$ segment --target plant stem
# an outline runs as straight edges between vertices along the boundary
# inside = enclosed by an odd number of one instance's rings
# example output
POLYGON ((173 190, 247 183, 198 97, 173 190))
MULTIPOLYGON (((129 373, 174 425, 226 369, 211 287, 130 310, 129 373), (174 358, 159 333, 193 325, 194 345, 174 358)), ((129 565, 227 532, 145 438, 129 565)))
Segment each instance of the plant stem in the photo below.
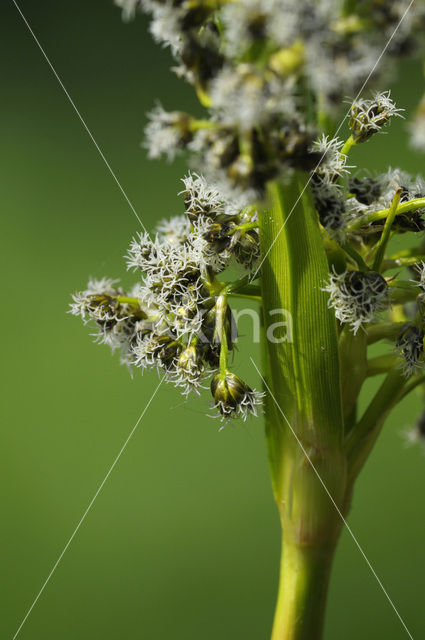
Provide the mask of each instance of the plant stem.
MULTIPOLYGON (((347 227, 349 231, 354 231, 370 224, 375 221, 386 219, 392 208, 388 208, 373 212, 367 213, 359 217, 347 227)), ((425 208, 425 198, 417 198, 401 204, 397 207, 396 214, 399 215, 399 214, 413 212, 425 208)))
POLYGON ((350 482, 354 481, 370 453, 376 441, 387 416, 390 411, 398 401, 402 393, 406 380, 402 372, 398 369, 392 369, 387 375, 383 383, 370 403, 356 427, 353 431, 348 434, 346 442, 346 447, 348 455, 350 472, 350 482))
POLYGON ((279 589, 271 640, 321 640, 324 621, 325 604, 334 552, 334 547, 319 547, 319 548, 299 546, 286 541, 284 536, 282 543, 282 552, 279 589))
POLYGON ((374 325, 370 325, 367 330, 367 344, 369 345, 373 344, 378 341, 384 339, 393 340, 397 337, 401 330, 405 326, 405 322, 389 322, 387 323, 382 323, 374 325))
POLYGON ((379 375, 384 373, 388 373, 388 371, 400 365, 400 359, 398 355, 392 354, 387 354, 378 356, 368 360, 367 365, 367 376, 369 377, 379 375))
POLYGON ((351 134, 344 144, 341 150, 341 154, 345 155, 349 155, 348 154, 350 150, 356 143, 356 141, 352 135, 351 134))
POLYGON ((356 262, 360 270, 364 271, 365 272, 369 271, 369 267, 368 266, 365 262, 362 257, 349 243, 345 243, 342 247, 345 252, 356 262))
POLYGON ((402 189, 398 188, 395 194, 390 208, 388 216, 386 219, 383 231, 379 242, 377 248, 373 265, 373 270, 380 272, 382 263, 387 245, 391 234, 391 228, 395 218, 400 201, 402 189))
POLYGON ((291 314, 294 324, 293 341, 264 341, 265 380, 271 392, 267 394, 265 403, 266 435, 273 489, 281 519, 284 536, 281 583, 272 640, 320 640, 322 632, 326 594, 332 556, 341 528, 341 519, 322 483, 343 513, 346 505, 346 461, 343 446, 343 424, 337 329, 334 315, 327 305, 327 297, 322 288, 328 274, 328 266, 317 219, 306 184, 306 176, 297 174, 291 184, 283 187, 276 183, 269 184, 270 207, 260 217, 260 234, 263 256, 261 281, 265 329, 274 321, 269 311, 283 309, 291 314))

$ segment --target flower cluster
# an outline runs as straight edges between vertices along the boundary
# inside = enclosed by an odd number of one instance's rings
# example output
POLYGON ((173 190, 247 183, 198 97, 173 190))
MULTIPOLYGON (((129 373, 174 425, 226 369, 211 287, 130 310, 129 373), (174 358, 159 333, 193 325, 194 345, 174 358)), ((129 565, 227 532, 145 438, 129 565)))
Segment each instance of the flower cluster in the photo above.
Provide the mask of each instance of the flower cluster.
POLYGON ((312 174, 312 189, 316 208, 321 223, 331 236, 341 239, 344 237, 344 229, 350 218, 350 203, 344 195, 341 185, 338 180, 348 174, 351 167, 347 165, 347 156, 342 152, 343 142, 337 138, 330 139, 324 134, 313 143, 312 150, 320 155, 320 161, 312 174))
POLYGON ((349 125, 354 139, 357 143, 363 143, 370 139, 370 137, 381 130, 384 125, 394 116, 401 117, 402 109, 397 109, 390 97, 390 91, 383 93, 378 93, 371 99, 358 99, 353 102, 350 109, 349 125))
POLYGON ((85 291, 74 294, 70 312, 76 316, 80 316, 85 324, 92 320, 96 328, 94 336, 96 342, 106 344, 114 351, 120 350, 122 362, 129 364, 131 360, 131 350, 139 334, 143 334, 149 330, 151 320, 149 316, 149 310, 143 306, 137 296, 139 288, 138 284, 127 293, 120 287, 116 287, 118 280, 103 278, 99 280, 90 280, 85 291))
POLYGON ((98 328, 97 337, 113 349, 120 349, 123 363, 143 369, 156 369, 186 395, 192 391, 199 393, 205 382, 212 375, 211 391, 216 409, 223 419, 255 415, 262 396, 229 370, 228 354, 233 349, 236 333, 228 297, 244 287, 249 277, 243 276, 234 282, 219 281, 216 277, 232 264, 251 272, 259 256, 259 242, 256 210, 251 207, 240 209, 236 203, 227 201, 214 186, 209 185, 201 175, 189 174, 183 181, 184 215, 160 221, 153 239, 146 233, 139 234, 132 242, 127 256, 128 268, 141 273, 141 281, 128 294, 116 286, 116 281, 106 279, 90 282, 86 291, 74 295, 71 312, 82 317, 85 322, 92 320, 98 328))
POLYGON ((329 293, 329 305, 334 309, 336 318, 342 323, 348 323, 352 328, 354 335, 362 327, 374 320, 378 312, 384 310, 388 303, 388 285, 384 278, 378 273, 371 271, 364 272, 355 270, 351 270, 339 274, 333 271, 324 289, 329 293))
MULTIPOLYGON (((310 170, 316 166, 320 158, 317 146, 312 144, 318 132, 311 123, 313 114, 335 115, 346 96, 357 93, 372 70, 376 79, 376 62, 385 46, 387 56, 419 49, 421 29, 425 22, 425 10, 421 3, 414 3, 406 16, 404 2, 383 3, 369 0, 353 3, 336 0, 191 0, 116 0, 127 20, 133 17, 139 8, 151 16, 151 32, 155 40, 170 48, 177 63, 173 70, 193 86, 201 102, 208 110, 208 118, 203 121, 177 111, 166 112, 161 106, 150 112, 145 141, 151 158, 163 155, 170 159, 185 148, 196 155, 198 165, 211 180, 224 183, 230 189, 251 198, 261 194, 267 181, 278 176, 287 175, 294 169, 310 170)), ((391 101, 389 93, 383 93, 370 100, 360 98, 352 105, 350 121, 356 142, 365 141, 393 116, 400 114, 391 101)), ((335 191, 327 195, 332 204, 327 226, 337 229, 342 212, 335 191)))
MULTIPOLYGON (((256 415, 262 397, 231 371, 229 361, 236 335, 229 299, 234 295, 249 295, 256 286, 249 283, 260 261, 259 216, 264 215, 266 186, 271 181, 290 182, 295 172, 303 174, 315 207, 329 267, 328 281, 314 284, 326 293, 340 330, 344 328, 354 334, 371 331, 372 339, 390 338, 395 348, 394 368, 401 367, 406 378, 418 375, 424 364, 425 304, 425 242, 397 255, 387 250, 393 235, 411 232, 417 239, 425 227, 425 181, 396 168, 374 176, 351 165, 350 148, 366 143, 402 113, 386 91, 362 96, 365 79, 383 77, 376 63, 385 47, 386 57, 420 50, 425 16, 424 3, 413 3, 408 12, 404 2, 312 0, 115 0, 128 21, 140 10, 149 14, 152 37, 170 50, 176 62, 173 70, 193 87, 205 113, 200 117, 157 105, 148 116, 144 142, 150 158, 174 159, 178 153, 189 152, 194 170, 183 179, 184 214, 160 221, 152 238, 145 232, 133 239, 127 257, 128 267, 141 275, 140 282, 127 293, 111 280, 90 281, 87 290, 75 295, 71 311, 97 326, 96 339, 120 351, 122 361, 132 367, 156 369, 185 394, 201 391, 208 379, 216 413, 224 419, 256 415), (329 133, 336 130, 335 119, 347 95, 357 95, 347 112, 348 132, 343 141, 329 133), (223 273, 230 266, 244 272, 235 279, 225 280, 223 273), (403 269, 413 269, 410 279, 402 279, 403 269), (195 172, 199 166, 207 179, 195 172)), ((422 100, 412 125, 416 147, 425 147, 425 108, 422 100)))

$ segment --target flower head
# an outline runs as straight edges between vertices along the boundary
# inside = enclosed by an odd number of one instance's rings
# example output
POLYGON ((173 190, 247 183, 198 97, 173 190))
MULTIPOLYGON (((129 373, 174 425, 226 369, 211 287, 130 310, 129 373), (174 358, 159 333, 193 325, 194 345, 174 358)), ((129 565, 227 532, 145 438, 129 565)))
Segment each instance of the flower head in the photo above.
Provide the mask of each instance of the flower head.
POLYGON ((371 136, 379 131, 395 116, 401 117, 402 109, 398 109, 390 97, 390 91, 378 93, 372 99, 359 99, 353 102, 350 111, 349 124, 353 136, 357 143, 361 143, 367 141, 371 136))
POLYGON ((312 151, 316 153, 320 156, 320 161, 318 166, 315 171, 315 177, 328 183, 333 183, 338 178, 349 173, 349 169, 354 167, 347 165, 347 156, 340 152, 344 142, 335 137, 331 138, 323 133, 312 145, 312 151))
POLYGON ((154 159, 164 156, 170 161, 193 139, 193 134, 191 130, 191 124, 192 118, 186 114, 178 111, 170 112, 165 111, 159 103, 156 108, 147 114, 149 121, 145 129, 145 146, 148 150, 148 157, 154 159))
POLYGON ((211 382, 211 392, 215 403, 214 406, 218 411, 223 421, 235 417, 240 417, 245 421, 249 415, 257 415, 258 406, 262 404, 262 400, 263 394, 251 389, 242 379, 229 371, 223 373, 219 373, 215 375, 211 382))
POLYGON ((359 328, 373 321, 377 313, 388 307, 388 286, 384 278, 376 272, 346 271, 339 274, 334 271, 330 276, 328 283, 323 290, 329 293, 328 306, 334 309, 335 315, 338 320, 351 326, 355 335, 359 328))

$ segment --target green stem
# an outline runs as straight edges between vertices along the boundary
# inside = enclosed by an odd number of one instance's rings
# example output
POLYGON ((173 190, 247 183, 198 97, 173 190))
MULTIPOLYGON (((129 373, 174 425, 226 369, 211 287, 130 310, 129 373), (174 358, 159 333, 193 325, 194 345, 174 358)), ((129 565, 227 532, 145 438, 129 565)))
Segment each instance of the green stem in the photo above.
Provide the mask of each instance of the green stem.
POLYGON ((238 292, 234 292, 236 293, 231 293, 230 292, 229 297, 234 297, 244 299, 246 299, 261 303, 262 299, 260 295, 255 295, 246 293, 238 292))
POLYGON ((404 388, 402 392, 397 399, 397 403, 404 399, 404 398, 416 388, 421 385, 425 383, 425 375, 423 375, 413 380, 404 388))
POLYGON ((306 547, 293 544, 287 541, 284 536, 282 543, 282 553, 279 588, 275 615, 271 640, 321 640, 323 627, 326 599, 332 562, 334 554, 334 547, 306 547))
POLYGON ((265 332, 275 321, 269 311, 282 309, 291 314, 294 324, 293 342, 265 340, 266 381, 272 393, 267 393, 265 407, 266 435, 273 489, 282 524, 284 538, 281 583, 272 640, 318 640, 322 633, 326 594, 332 555, 342 525, 335 504, 343 511, 346 503, 346 461, 343 449, 343 425, 337 330, 334 314, 328 307, 323 285, 328 275, 328 265, 317 218, 304 175, 296 175, 291 183, 284 188, 277 183, 270 183, 268 191, 270 206, 260 217, 260 236, 263 259, 261 278, 265 332))
MULTIPOLYGON (((361 216, 348 226, 348 231, 355 231, 376 221, 384 219, 390 214, 391 208, 389 208, 365 214, 361 216)), ((417 198, 401 204, 397 208, 396 213, 399 214, 417 211, 425 207, 425 198, 417 198)))
POLYGON ((356 141, 352 135, 351 134, 344 144, 341 150, 341 154, 348 155, 349 152, 352 147, 356 145, 356 141))
POLYGON ((360 330, 355 336, 350 328, 347 324, 343 329, 339 338, 339 342, 341 378, 341 386, 345 431, 347 430, 348 424, 356 410, 356 406, 359 393, 367 374, 367 334, 360 330))
POLYGON ((391 323, 383 323, 374 325, 370 325, 367 329, 367 344, 369 345, 373 344, 378 341, 384 339, 393 340, 397 337, 401 330, 405 326, 405 322, 393 322, 391 323))
POLYGON ((388 216, 385 222, 384 228, 379 242, 377 248, 373 265, 373 271, 380 272, 382 263, 387 245, 390 238, 391 228, 395 218, 403 189, 398 188, 394 196, 389 212, 388 216))
POLYGON ((389 354, 385 354, 368 360, 367 365, 367 376, 370 377, 386 373, 391 369, 395 367, 400 364, 400 359, 397 355, 389 354))
POLYGON ((367 408, 358 424, 355 427, 348 435, 346 441, 346 446, 348 457, 350 473, 350 483, 356 478, 366 460, 376 441, 387 416, 397 402, 402 392, 406 380, 400 369, 394 369, 389 372, 381 386, 367 408))
POLYGON ((403 304, 414 301, 418 296, 419 291, 417 287, 406 288, 398 286, 390 289, 390 295, 389 297, 392 303, 397 304, 403 304))
POLYGON ((237 231, 247 231, 251 229, 255 229, 259 226, 257 221, 253 221, 255 222, 250 222, 239 225, 236 226, 229 231, 228 235, 232 235, 237 231))
POLYGON ((419 262, 425 261, 425 254, 420 254, 418 255, 413 255, 409 257, 391 258, 383 261, 382 266, 382 272, 392 269, 396 269, 396 268, 413 266, 419 262))
POLYGON ((123 296, 111 296, 111 297, 116 299, 118 303, 123 304, 129 304, 136 307, 140 307, 140 303, 139 299, 131 297, 123 296))
POLYGON ((215 307, 216 309, 216 323, 215 330, 220 343, 220 355, 219 362, 220 372, 222 376, 225 376, 227 371, 228 357, 228 347, 226 330, 224 325, 226 320, 227 304, 227 293, 222 293, 217 299, 215 307))
POLYGON ((360 270, 366 272, 370 270, 368 266, 365 262, 361 255, 348 243, 345 243, 342 247, 345 252, 356 262, 360 270))

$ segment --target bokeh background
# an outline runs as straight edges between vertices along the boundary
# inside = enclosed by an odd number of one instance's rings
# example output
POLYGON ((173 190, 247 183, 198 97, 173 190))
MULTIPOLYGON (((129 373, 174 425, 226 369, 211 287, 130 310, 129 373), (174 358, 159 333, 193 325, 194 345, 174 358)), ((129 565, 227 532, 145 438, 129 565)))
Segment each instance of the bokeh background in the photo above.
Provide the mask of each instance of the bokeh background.
MULTIPOLYGON (((130 282, 122 257, 139 224, 69 104, 13 4, 7 0, 0 9, 1 126, 2 296, 1 514, 0 637, 11 639, 158 382, 155 374, 131 377, 106 348, 92 344, 86 327, 66 313, 71 292, 85 286, 88 274, 119 276, 130 282)), ((261 419, 218 431, 218 422, 204 418, 204 400, 186 402, 170 387, 161 388, 19 635, 22 640, 80 640, 151 639, 256 640, 268 638, 276 593, 280 533, 270 488, 261 419)), ((111 0, 20 1, 21 7, 147 228, 160 218, 181 212, 181 201, 175 196, 186 165, 148 162, 140 145, 146 112, 158 97, 167 109, 195 107, 191 91, 169 72, 170 55, 150 41, 145 17, 125 26, 111 0)), ((424 502, 425 458, 420 448, 405 448, 401 434, 422 408, 419 394, 394 411, 358 483, 349 523, 415 639, 423 636, 425 579, 424 502)), ((343 534, 333 574, 327 619, 327 639, 403 639, 407 635, 349 535, 343 534)), ((389 163, 414 172, 425 170, 424 158, 408 148, 404 123, 398 120, 387 134, 354 151, 356 164, 383 171, 389 163)), ((412 110, 424 89, 420 65, 405 63, 392 89, 399 106, 412 110)), ((258 357, 257 346, 251 346, 249 321, 242 323, 238 370, 254 385, 259 383, 248 356, 258 357)))

